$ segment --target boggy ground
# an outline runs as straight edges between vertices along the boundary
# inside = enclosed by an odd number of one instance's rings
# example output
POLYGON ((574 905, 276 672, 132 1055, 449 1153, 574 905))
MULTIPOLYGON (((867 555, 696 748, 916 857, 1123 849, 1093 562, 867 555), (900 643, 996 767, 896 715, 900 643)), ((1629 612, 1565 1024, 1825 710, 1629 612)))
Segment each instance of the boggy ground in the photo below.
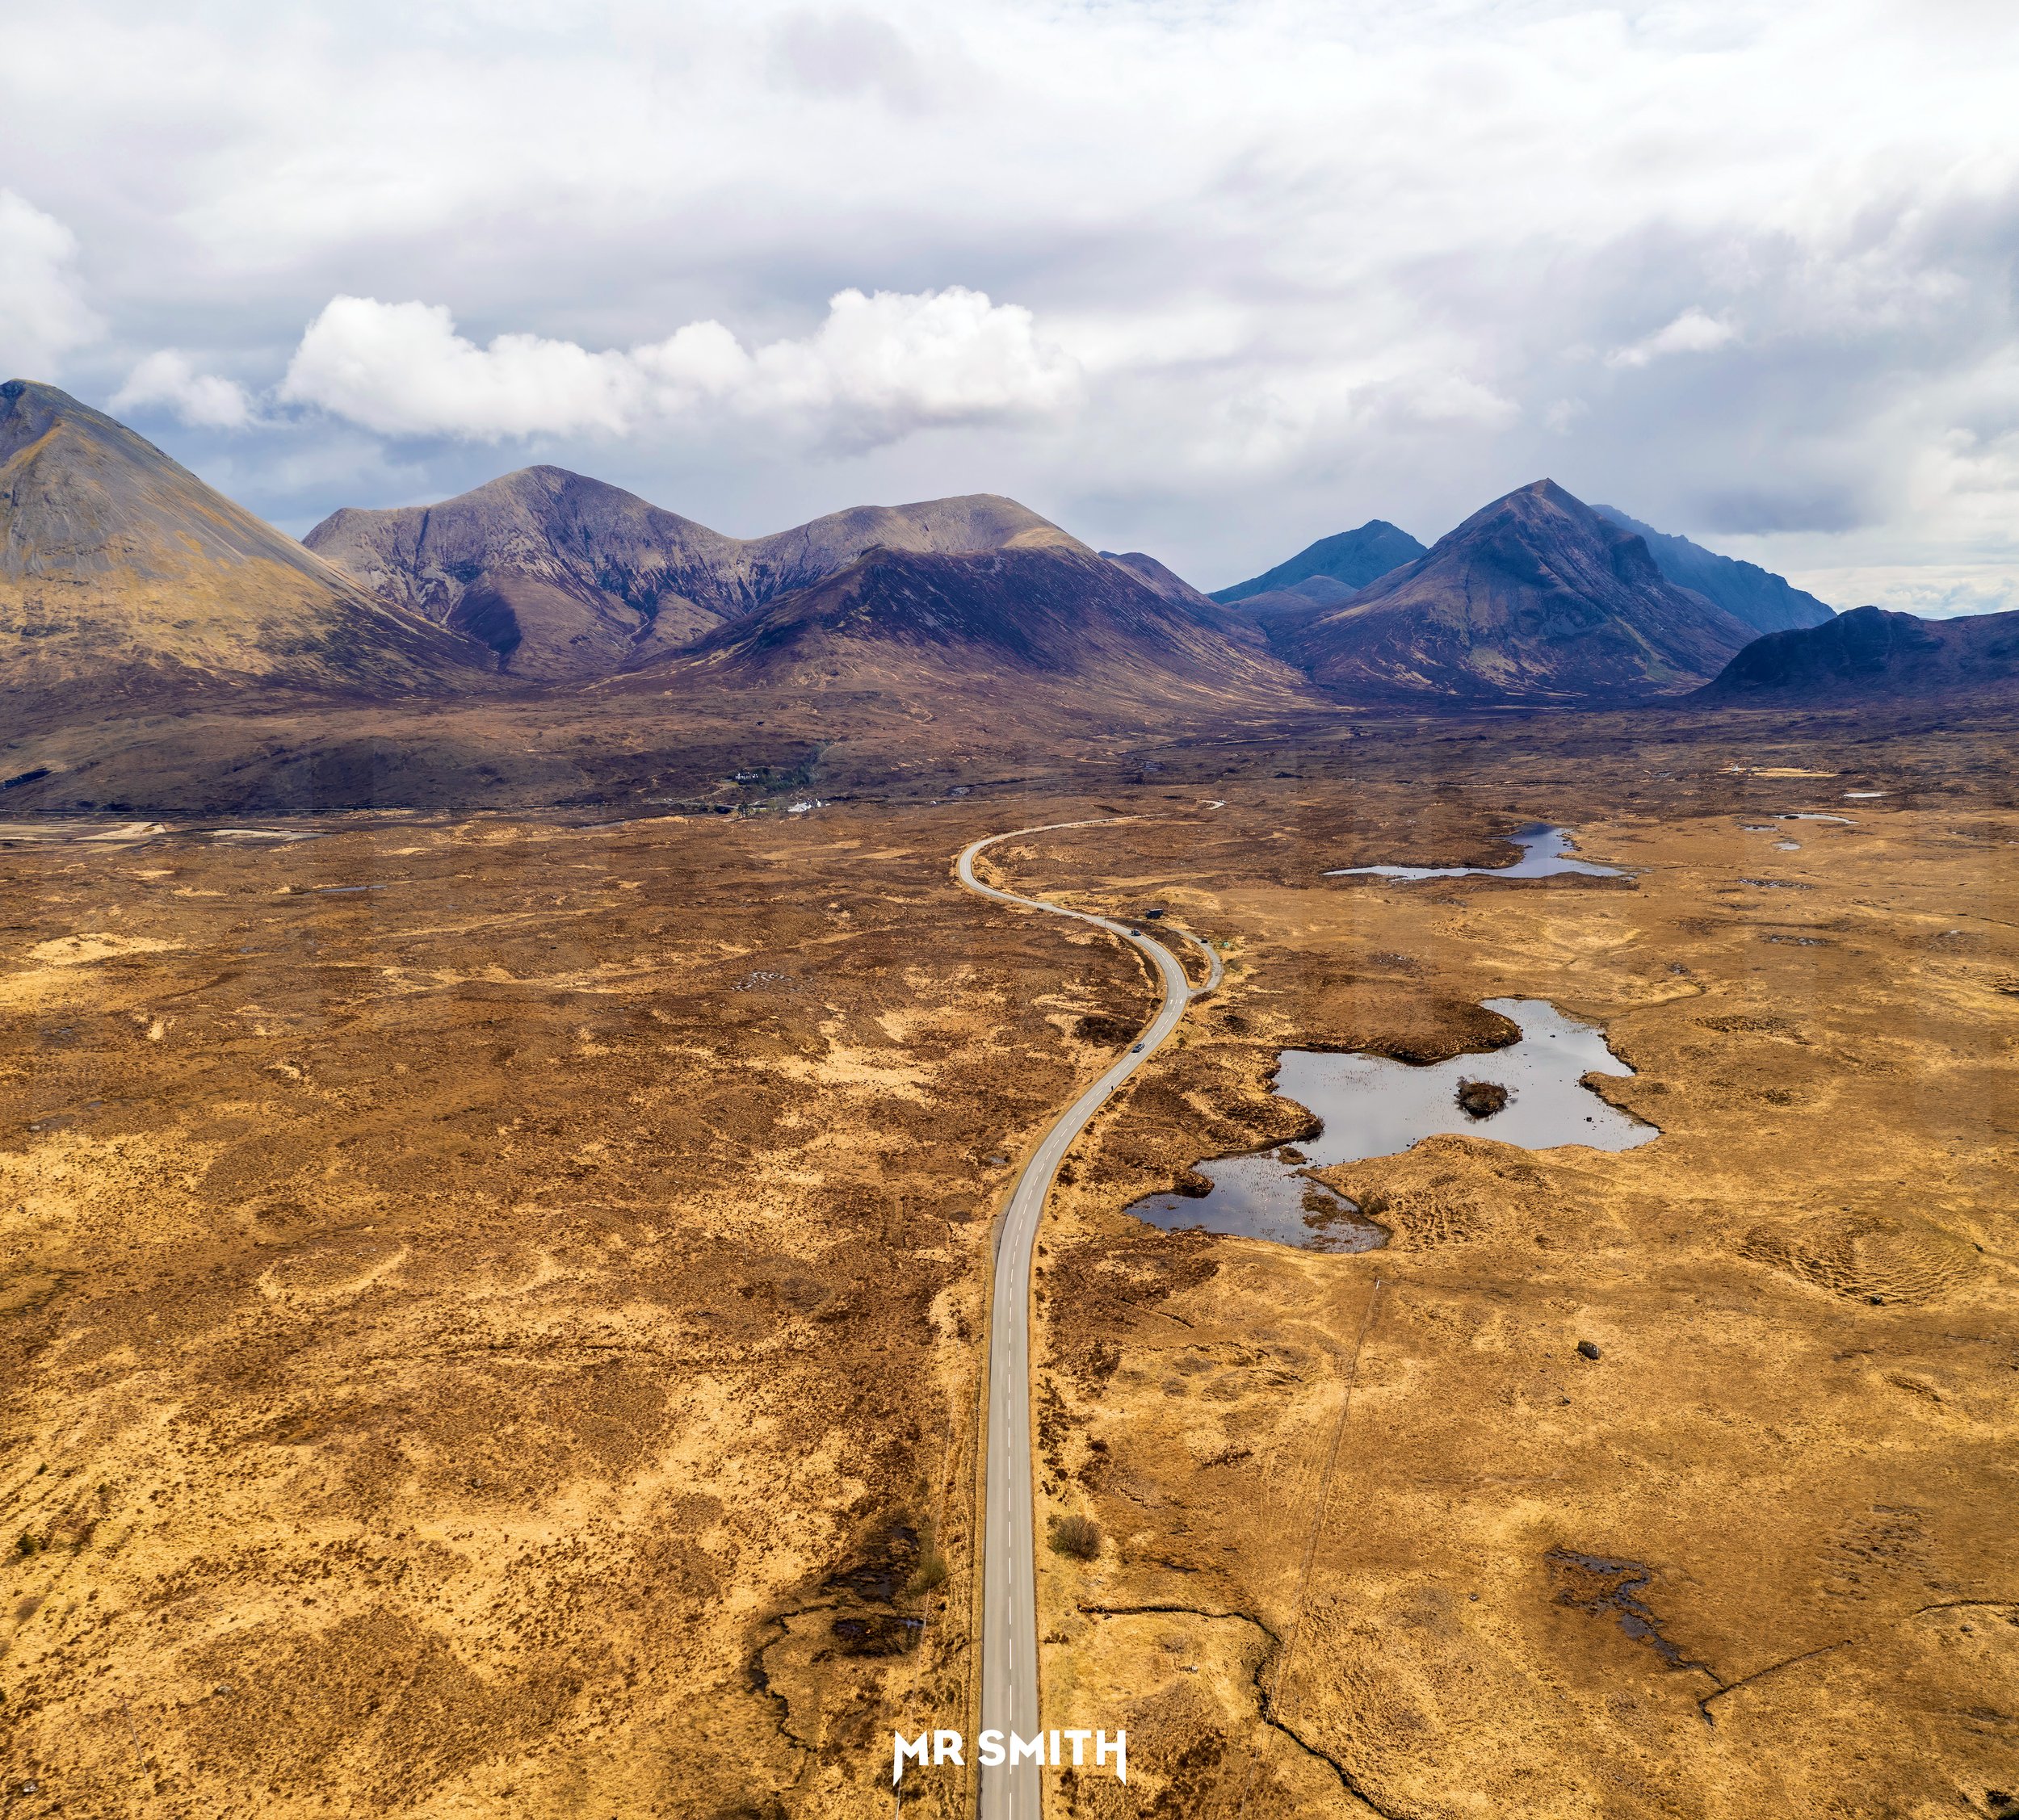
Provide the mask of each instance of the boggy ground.
MULTIPOLYGON (((1041 1240, 1039 1448, 1047 1512, 1097 1522, 1096 1558, 1046 1555, 1047 1717, 1130 1730, 1131 1782, 1060 1779, 1064 1810, 1098 1814, 1937 1815, 2018 1790, 2011 1511, 2015 815, 2002 743, 1934 739, 1841 751, 1761 724, 1755 738, 1551 744, 1551 729, 1362 729, 1328 745, 1149 746, 1084 768, 1020 754, 960 799, 623 823, 385 817, 292 847, 198 833, 0 848, 0 1533, 10 1550, 0 1621, 0 1771, 10 1815, 880 1816, 892 1726, 970 1725, 973 1451, 989 1218, 1023 1147, 1135 1030, 1152 1002, 1144 970, 1107 939, 959 894, 947 862, 975 833, 1110 812, 1142 820, 996 849, 1007 879, 1109 909, 1161 904, 1229 947, 1230 980, 1079 1148, 1041 1240), (1641 1075, 1605 1088, 1665 1134, 1627 1155, 1530 1155, 1468 1138, 1335 1172, 1396 1234, 1389 1249, 1344 1258, 1148 1229, 1120 1211, 1209 1154, 1297 1135, 1303 1115, 1266 1092, 1274 1050, 1289 1041, 1433 1059, 1505 1035, 1480 999, 1541 996, 1603 1023, 1641 1075), (1373 886, 1320 871, 1380 859, 1492 862, 1496 831, 1557 816, 1633 881, 1373 886), (1803 807, 1849 810, 1856 828, 1789 823, 1794 853, 1739 825, 1803 807)), ((906 1813, 959 1812, 959 1780, 913 1774, 906 1813)))
POLYGON ((2019 819, 1969 761, 1946 797, 1864 753, 1748 756, 1742 746, 1675 778, 1643 768, 1553 780, 1548 793, 1429 803, 1387 775, 1225 787, 1208 819, 1049 835, 999 852, 1021 888, 1114 909, 1157 904, 1231 947, 1228 988, 1083 1139, 1054 1208, 1041 1259, 1040 1518, 1091 1517, 1098 1552, 1049 1555, 1041 1604, 1049 1722, 1130 1728, 1131 1783, 1065 1773, 1063 1810, 1078 1814, 1645 1817, 1925 1816, 2019 1811, 2019 1566, 2012 1554, 2019 1360, 2019 819), (1537 996, 1601 1025, 1638 1074, 1602 1090, 1664 1134, 1630 1153, 1527 1152, 1468 1135, 1324 1173, 1391 1227, 1388 1248, 1347 1256, 1146 1230, 1120 1210, 1202 1157, 1296 1138, 1303 1115, 1265 1089, 1279 1046, 1369 1047, 1420 1060, 1492 1045, 1480 999, 1537 996), (1401 887, 1317 876, 1342 864, 1493 862, 1480 826, 1548 816, 1576 824, 1582 854, 1635 869, 1631 880, 1440 880, 1401 887), (1854 815, 1856 824, 1771 821, 1797 809, 1854 815))
POLYGON ((959 1711, 967 1684, 972 1442, 989 1214, 1010 1161, 1103 1055, 1076 1033, 1135 1013, 1143 970, 1110 941, 1005 915, 950 885, 947 858, 972 831, 953 807, 904 826, 877 815, 643 821, 611 828, 397 819, 292 845, 208 833, 0 847, 0 1808, 10 1816, 700 1816, 881 1814, 896 1715, 959 1711))

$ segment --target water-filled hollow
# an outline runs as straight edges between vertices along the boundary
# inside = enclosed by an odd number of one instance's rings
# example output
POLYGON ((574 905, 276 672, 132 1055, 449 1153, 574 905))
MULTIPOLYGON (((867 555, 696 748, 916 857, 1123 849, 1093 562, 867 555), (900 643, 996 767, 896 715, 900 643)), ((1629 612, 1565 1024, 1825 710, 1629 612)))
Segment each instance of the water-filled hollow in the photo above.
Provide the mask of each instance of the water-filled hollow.
POLYGON ((1506 1048, 1420 1066, 1366 1054, 1296 1050, 1282 1050, 1273 1091, 1308 1109, 1322 1123, 1322 1130, 1290 1147, 1202 1161, 1196 1168, 1213 1185, 1204 1196, 1168 1193, 1147 1197, 1128 1211, 1165 1230, 1200 1229, 1331 1252, 1364 1252, 1387 1243, 1386 1231, 1307 1171, 1403 1152, 1429 1135, 1462 1133, 1537 1151, 1573 1144, 1618 1152, 1652 1142, 1659 1130, 1610 1105, 1582 1082, 1588 1075, 1630 1077, 1635 1071, 1610 1050, 1602 1031, 1568 1016, 1546 1000, 1503 998, 1484 1001, 1520 1027, 1521 1038, 1506 1048), (1459 1089, 1467 1083, 1495 1084, 1507 1090, 1502 1109, 1481 1118, 1465 1110, 1459 1089))

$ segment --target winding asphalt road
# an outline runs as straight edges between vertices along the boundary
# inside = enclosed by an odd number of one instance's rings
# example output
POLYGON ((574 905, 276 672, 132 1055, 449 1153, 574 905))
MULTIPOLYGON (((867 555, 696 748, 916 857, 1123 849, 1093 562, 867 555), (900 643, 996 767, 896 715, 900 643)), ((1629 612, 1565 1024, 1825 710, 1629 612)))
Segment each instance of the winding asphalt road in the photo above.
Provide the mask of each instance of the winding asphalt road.
MULTIPOLYGON (((1195 992, 1177 958, 1163 944, 1117 921, 989 887, 975 878, 972 863, 988 847, 1023 835, 1109 824, 1089 820, 1021 829, 978 839, 959 853, 955 872, 962 886, 991 900, 1085 921, 1133 945, 1149 959, 1165 988, 1162 1006, 1139 1041, 1080 1097, 1047 1132, 1015 1185, 998 1235, 989 1347, 983 1561, 981 1727, 1035 1738, 1040 1729, 1028 1319, 1033 1248, 1047 1197, 1064 1156, 1098 1109, 1176 1029, 1191 1000, 1220 984, 1223 963, 1207 945, 1180 930, 1207 958, 1209 978, 1195 992)), ((1029 1763, 980 1771, 981 1820, 1040 1820, 1043 1772, 1029 1763)))

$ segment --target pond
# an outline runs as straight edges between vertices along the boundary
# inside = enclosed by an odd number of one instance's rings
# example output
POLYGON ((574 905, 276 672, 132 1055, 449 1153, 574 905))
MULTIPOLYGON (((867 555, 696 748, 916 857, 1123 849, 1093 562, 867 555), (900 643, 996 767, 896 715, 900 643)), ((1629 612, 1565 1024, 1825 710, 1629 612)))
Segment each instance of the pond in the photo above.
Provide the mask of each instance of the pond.
POLYGON ((1533 879, 1567 874, 1603 877, 1622 876, 1621 870, 1568 858, 1572 843, 1570 829, 1551 824, 1538 823, 1525 825, 1507 837, 1522 851, 1519 858, 1501 867, 1412 867, 1386 864, 1337 869, 1326 872, 1324 876, 1372 875, 1400 881, 1467 876, 1533 879))
POLYGON ((1428 1135, 1463 1133, 1537 1151, 1572 1144, 1620 1152, 1653 1141, 1659 1130, 1610 1106, 1581 1082, 1589 1074, 1628 1078, 1635 1071, 1612 1052, 1601 1030, 1571 1018, 1546 1000, 1504 998, 1484 1002, 1520 1026, 1521 1038, 1509 1047, 1419 1066, 1365 1054, 1283 1050, 1272 1090, 1311 1110, 1324 1122, 1319 1134, 1266 1152, 1203 1161, 1197 1168, 1213 1185, 1205 1196, 1161 1193, 1135 1203, 1128 1211, 1165 1230, 1200 1229, 1331 1252, 1358 1252, 1386 1243, 1386 1231, 1304 1171, 1403 1152, 1428 1135))

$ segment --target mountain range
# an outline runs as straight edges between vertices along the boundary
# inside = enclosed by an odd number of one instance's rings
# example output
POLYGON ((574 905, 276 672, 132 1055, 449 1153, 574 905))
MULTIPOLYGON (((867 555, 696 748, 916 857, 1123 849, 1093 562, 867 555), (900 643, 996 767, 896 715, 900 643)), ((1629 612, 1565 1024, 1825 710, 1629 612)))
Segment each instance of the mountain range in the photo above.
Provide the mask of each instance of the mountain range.
MULTIPOLYGON (((306 543, 384 602, 486 647, 503 674, 534 685, 589 682, 691 652, 699 665, 670 665, 668 677, 727 684, 776 677, 779 649, 842 648, 889 688, 893 651, 941 678, 996 664, 1054 677, 1106 665, 1110 691, 1160 678, 1198 686, 1202 666, 1245 692, 1261 677, 1300 695, 1313 681, 1337 699, 1427 699, 1459 704, 1616 702, 1702 685, 1752 635, 1743 619, 1663 575, 1647 543, 1547 482, 1507 496, 1429 550, 1383 521, 1329 539, 1222 597, 1205 596, 1145 552, 1096 552, 1014 501, 985 495, 842 512, 766 538, 732 539, 606 484, 544 466, 520 471, 435 506, 337 512, 311 531, 306 543), (941 560, 854 567, 872 552, 941 560), (983 557, 1042 551, 1052 561, 984 564, 983 557), (1133 669, 1115 667, 1119 648, 1137 640, 1133 669)), ((1723 559, 1695 551, 1714 581, 1723 559)))
MULTIPOLYGON (((1261 617, 1303 614, 1312 604, 1335 607, 1368 585, 1428 553, 1417 539, 1384 521, 1374 519, 1357 530, 1320 539, 1286 562, 1245 582, 1214 593, 1212 599, 1242 605, 1261 617)), ((1831 618, 1832 608, 1758 565, 1721 556, 1684 537, 1661 532, 1614 507, 1601 505, 1592 509, 1622 530, 1640 535, 1662 577, 1676 585, 1701 594, 1761 633, 1820 624, 1831 618)))
POLYGON ((1083 548, 1058 528, 1011 500, 985 495, 840 512, 772 535, 745 540, 728 537, 600 481, 545 465, 518 471, 434 506, 374 510, 342 508, 309 531, 305 545, 384 600, 485 644, 503 673, 539 681, 583 680, 695 642, 720 626, 835 572, 872 547, 941 554, 1026 547, 1083 548))
MULTIPOLYGON (((109 717, 214 711, 225 729, 284 709, 314 741, 313 704, 487 704, 484 749, 512 765, 530 750, 508 732, 515 702, 653 702, 670 737, 733 744, 743 727, 788 728, 809 751, 874 722, 886 739, 958 727, 960 751, 999 750, 1006 739, 1131 739, 1152 728, 1190 732, 1361 708, 1473 711, 1930 695, 2011 681, 2011 615, 1936 624, 1870 610, 1841 616, 1782 581, 1537 481, 1488 505, 1428 548, 1383 520, 1326 539, 1239 586, 1205 595, 1144 551, 1099 552, 1014 500, 986 494, 838 512, 766 537, 731 538, 607 484, 550 466, 525 468, 435 505, 335 512, 298 543, 258 520, 119 422, 48 386, 16 380, 0 388, 0 681, 15 728, 59 728, 82 765, 109 717)), ((22 740, 0 728, 0 762, 23 757, 22 740)))

